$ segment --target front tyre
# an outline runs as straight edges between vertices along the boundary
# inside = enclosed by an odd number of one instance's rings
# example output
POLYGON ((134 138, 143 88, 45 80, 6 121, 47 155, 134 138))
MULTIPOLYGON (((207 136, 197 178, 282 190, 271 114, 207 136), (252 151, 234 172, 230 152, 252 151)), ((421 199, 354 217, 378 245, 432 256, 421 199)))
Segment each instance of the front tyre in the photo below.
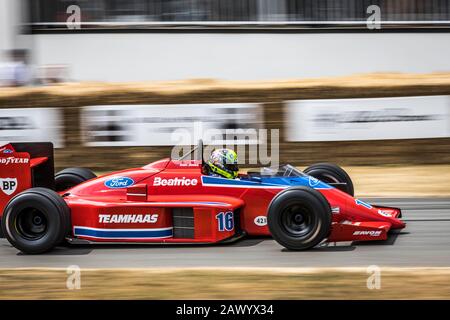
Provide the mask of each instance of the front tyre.
POLYGON ((65 201, 57 193, 52 190, 44 188, 31 188, 17 195, 11 199, 5 208, 2 220, 2 230, 5 236, 14 247, 26 254, 37 254, 47 252, 63 241, 70 231, 70 210, 65 201))
POLYGON ((290 250, 305 250, 313 247, 317 245, 329 235, 331 228, 331 209, 329 203, 321 193, 311 188, 303 187, 297 187, 284 190, 275 196, 270 205, 268 211, 268 226, 273 238, 281 245, 290 250))

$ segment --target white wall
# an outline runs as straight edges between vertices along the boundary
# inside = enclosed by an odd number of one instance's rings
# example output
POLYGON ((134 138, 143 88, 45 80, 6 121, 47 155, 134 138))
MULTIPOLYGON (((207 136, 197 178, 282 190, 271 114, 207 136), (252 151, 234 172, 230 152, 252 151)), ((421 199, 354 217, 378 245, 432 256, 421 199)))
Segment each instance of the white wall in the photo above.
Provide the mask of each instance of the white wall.
POLYGON ((12 4, 11 0, 0 0, 0 62, 6 59, 4 55, 4 52, 13 48, 14 29, 14 23, 12 20, 11 12, 11 8, 10 8, 12 4))
POLYGON ((6 52, 13 49, 32 49, 31 36, 29 35, 24 35, 20 34, 21 25, 25 19, 27 12, 24 0, 0 0, 0 62, 7 60, 5 53, 6 52))
POLYGON ((333 76, 372 72, 405 72, 422 73, 442 71, 450 71, 450 33, 408 33, 310 34, 218 34, 214 33, 202 34, 169 34, 142 33, 138 34, 68 34, 38 35, 34 36, 36 65, 51 64, 68 64, 70 79, 79 80, 134 81, 147 80, 165 80, 195 78, 249 79, 271 79, 333 76))

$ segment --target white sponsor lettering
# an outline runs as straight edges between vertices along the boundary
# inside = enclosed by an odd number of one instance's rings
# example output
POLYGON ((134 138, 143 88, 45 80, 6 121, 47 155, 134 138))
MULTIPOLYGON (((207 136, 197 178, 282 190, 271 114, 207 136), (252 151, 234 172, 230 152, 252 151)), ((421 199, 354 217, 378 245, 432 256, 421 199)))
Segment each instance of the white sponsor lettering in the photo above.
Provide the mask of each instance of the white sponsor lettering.
POLYGON ((0 188, 5 194, 9 196, 15 192, 18 184, 17 183, 17 178, 0 178, 0 188))
POLYGON ((158 219, 159 214, 100 214, 99 217, 99 222, 102 223, 156 223, 158 219))
POLYGON ((366 236, 371 236, 376 237, 381 235, 382 231, 380 230, 374 231, 376 230, 363 230, 359 231, 355 231, 353 234, 353 235, 366 236))
POLYGON ((0 164, 8 165, 9 164, 24 164, 29 163, 29 159, 27 158, 18 158, 14 157, 10 156, 12 157, 4 157, 0 158, 0 164))
POLYGON ((196 186, 198 182, 198 180, 194 178, 195 179, 190 179, 185 177, 179 178, 178 177, 171 179, 164 179, 160 177, 156 177, 154 180, 153 185, 156 186, 196 186))

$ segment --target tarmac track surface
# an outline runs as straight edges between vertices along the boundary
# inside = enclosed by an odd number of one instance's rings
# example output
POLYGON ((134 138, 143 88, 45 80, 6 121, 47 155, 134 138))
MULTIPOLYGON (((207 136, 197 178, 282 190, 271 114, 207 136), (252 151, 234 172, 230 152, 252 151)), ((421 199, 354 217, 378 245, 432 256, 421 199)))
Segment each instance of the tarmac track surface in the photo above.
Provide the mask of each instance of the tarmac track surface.
POLYGON ((354 266, 364 267, 370 265, 408 267, 450 267, 450 199, 435 198, 425 199, 389 199, 364 199, 370 203, 399 207, 403 209, 403 218, 407 223, 407 227, 398 233, 391 234, 387 241, 345 243, 316 248, 301 252, 289 252, 270 238, 250 238, 228 245, 188 246, 153 246, 107 245, 59 247, 51 252, 41 255, 24 255, 11 246, 6 239, 0 239, 0 268, 57 267, 65 267, 76 264, 82 268, 127 268, 158 267, 162 268, 185 267, 347 267, 354 266))

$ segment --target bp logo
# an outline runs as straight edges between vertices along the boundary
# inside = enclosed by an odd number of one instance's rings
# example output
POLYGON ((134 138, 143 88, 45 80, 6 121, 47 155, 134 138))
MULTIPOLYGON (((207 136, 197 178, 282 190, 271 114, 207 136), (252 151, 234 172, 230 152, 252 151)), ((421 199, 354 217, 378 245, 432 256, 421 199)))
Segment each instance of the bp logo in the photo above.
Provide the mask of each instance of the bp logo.
POLYGON ((12 194, 16 191, 17 187, 17 178, 0 178, 0 187, 3 192, 8 196, 12 194))

